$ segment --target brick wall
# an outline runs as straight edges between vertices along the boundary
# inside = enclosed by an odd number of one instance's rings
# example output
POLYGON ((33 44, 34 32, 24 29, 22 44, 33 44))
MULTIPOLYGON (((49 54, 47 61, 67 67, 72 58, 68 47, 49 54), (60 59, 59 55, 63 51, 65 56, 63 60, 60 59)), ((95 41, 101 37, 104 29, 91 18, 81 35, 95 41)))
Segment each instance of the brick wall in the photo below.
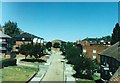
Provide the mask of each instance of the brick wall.
POLYGON ((100 56, 98 54, 107 48, 109 46, 99 45, 92 45, 88 46, 90 45, 87 45, 83 46, 83 54, 86 54, 86 56, 92 59, 92 60, 96 58, 100 63, 100 56))

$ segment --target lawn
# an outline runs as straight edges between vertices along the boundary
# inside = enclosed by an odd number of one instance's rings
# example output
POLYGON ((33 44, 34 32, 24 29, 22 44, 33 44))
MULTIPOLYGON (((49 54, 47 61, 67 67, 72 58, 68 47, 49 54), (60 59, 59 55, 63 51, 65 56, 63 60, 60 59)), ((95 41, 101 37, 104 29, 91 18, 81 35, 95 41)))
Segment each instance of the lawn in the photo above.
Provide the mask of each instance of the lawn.
POLYGON ((76 80, 76 83, 95 83, 95 81, 93 80, 82 79, 78 78, 80 79, 76 80))
POLYGON ((76 83, 95 83, 94 79, 95 80, 99 80, 101 78, 99 76, 95 75, 93 75, 93 78, 94 80, 80 79, 80 77, 77 81, 76 79, 76 83))
POLYGON ((0 70, 2 70, 2 81, 27 81, 37 72, 37 68, 28 67, 22 66, 10 66, 3 69, 1 69, 0 70))
POLYGON ((95 80, 99 80, 101 78, 99 76, 95 75, 93 75, 93 79, 95 80))

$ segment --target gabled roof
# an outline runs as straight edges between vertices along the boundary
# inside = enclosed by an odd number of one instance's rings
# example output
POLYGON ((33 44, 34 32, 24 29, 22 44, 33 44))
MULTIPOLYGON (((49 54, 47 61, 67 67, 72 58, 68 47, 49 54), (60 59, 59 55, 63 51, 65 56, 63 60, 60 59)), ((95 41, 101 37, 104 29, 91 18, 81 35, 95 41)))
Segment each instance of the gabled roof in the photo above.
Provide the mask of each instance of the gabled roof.
POLYGON ((87 40, 91 41, 94 41, 98 39, 96 38, 88 38, 88 37, 82 40, 83 41, 89 41, 87 40))
POLYGON ((120 61, 120 41, 115 44, 109 47, 100 53, 100 55, 108 56, 114 58, 119 61, 120 61))
POLYGON ((87 41, 94 44, 95 43, 100 42, 100 39, 96 38, 88 38, 88 37, 82 40, 83 41, 87 41))
POLYGON ((35 38, 44 39, 42 38, 41 38, 32 34, 25 32, 21 34, 16 36, 16 38, 20 37, 21 38, 35 38))
POLYGON ((1 30, 0 33, 0 38, 12 38, 10 36, 3 33, 2 32, 1 30))

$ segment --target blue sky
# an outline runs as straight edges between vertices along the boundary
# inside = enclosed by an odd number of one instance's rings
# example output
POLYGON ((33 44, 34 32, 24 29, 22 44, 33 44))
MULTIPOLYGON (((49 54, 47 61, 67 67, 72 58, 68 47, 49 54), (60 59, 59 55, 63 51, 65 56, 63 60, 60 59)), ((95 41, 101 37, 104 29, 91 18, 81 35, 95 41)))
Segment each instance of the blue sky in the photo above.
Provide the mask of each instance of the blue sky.
POLYGON ((73 2, 30 2, 3 2, 2 5, 2 25, 9 20, 13 21, 18 23, 18 27, 22 29, 22 30, 36 35, 42 37, 47 41, 52 41, 50 40, 58 39, 68 41, 74 41, 83 39, 87 37, 99 37, 107 35, 111 35, 113 29, 115 25, 118 21, 118 3, 116 2, 73 2))

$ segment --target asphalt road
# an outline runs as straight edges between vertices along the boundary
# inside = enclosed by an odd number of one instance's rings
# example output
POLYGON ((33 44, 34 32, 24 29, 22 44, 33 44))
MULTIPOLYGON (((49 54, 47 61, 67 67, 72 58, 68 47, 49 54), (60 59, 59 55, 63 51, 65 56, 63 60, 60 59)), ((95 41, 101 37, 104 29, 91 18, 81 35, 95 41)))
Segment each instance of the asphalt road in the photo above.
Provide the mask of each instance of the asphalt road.
POLYGON ((50 65, 44 77, 43 78, 41 83, 47 81, 49 81, 54 82, 52 81, 56 82, 54 81, 64 82, 64 63, 59 60, 63 58, 62 57, 59 52, 57 53, 58 52, 54 53, 53 53, 50 58, 52 59, 50 60, 52 60, 50 65))

